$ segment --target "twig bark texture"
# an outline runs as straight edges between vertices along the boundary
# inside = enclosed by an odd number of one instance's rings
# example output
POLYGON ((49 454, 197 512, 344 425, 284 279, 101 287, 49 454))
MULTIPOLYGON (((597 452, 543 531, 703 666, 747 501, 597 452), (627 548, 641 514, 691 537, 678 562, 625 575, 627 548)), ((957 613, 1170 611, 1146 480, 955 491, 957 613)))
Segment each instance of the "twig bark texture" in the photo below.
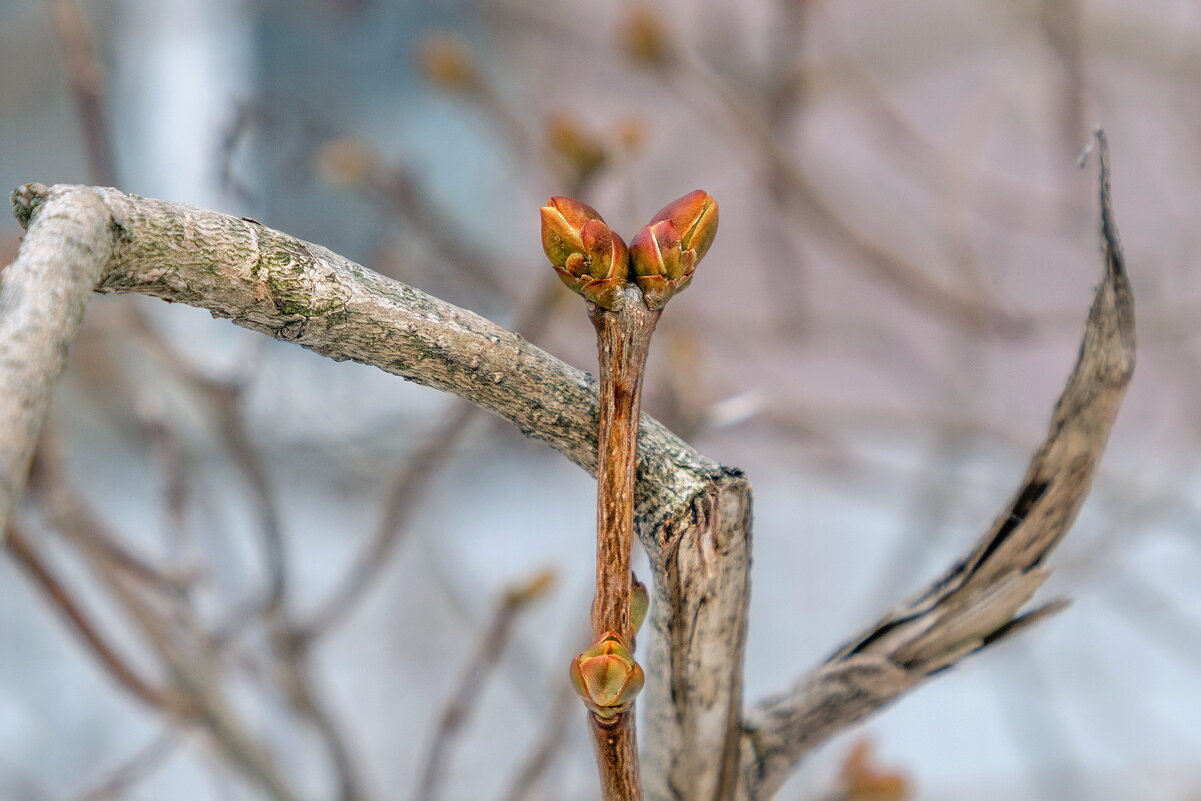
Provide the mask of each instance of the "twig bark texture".
MULTIPOLYGON (((1107 156, 1101 139, 1101 196, 1105 273, 1089 316, 1079 360, 1055 409, 1050 430, 1012 500, 985 535, 946 575, 849 642, 787 692, 742 709, 741 662, 745 633, 750 531, 750 488, 740 473, 714 464, 647 417, 641 417, 636 530, 649 556, 655 581, 642 762, 646 797, 658 801, 770 798, 809 750, 842 728, 887 704, 931 675, 1056 609, 1055 604, 1023 615, 1022 609, 1046 577, 1047 557, 1067 531, 1081 507, 1134 365, 1133 303, 1110 206, 1107 156)), ((595 473, 597 396, 590 378, 480 317, 371 272, 328 251, 250 221, 99 188, 27 186, 14 193, 16 214, 29 229, 18 259, 0 277, 0 530, 20 492, 45 405, 88 290, 141 293, 207 308, 215 315, 339 360, 355 360, 464 397, 496 413, 595 473)))
POLYGON ((598 638, 608 631, 618 632, 626 643, 632 643, 634 634, 630 622, 631 565, 630 557, 634 536, 633 510, 642 381, 651 337, 660 313, 646 308, 639 291, 631 287, 626 290, 631 297, 619 312, 591 306, 588 313, 597 332, 600 382, 599 392, 598 479, 597 530, 606 534, 598 537, 597 560, 598 588, 592 611, 593 635, 598 638))
MULTIPOLYGON (((599 393, 596 591, 592 612, 593 637, 597 642, 608 632, 616 632, 632 649, 635 633, 630 618, 631 584, 631 554, 634 536, 633 513, 642 382, 652 334, 661 312, 647 309, 639 289, 629 285, 625 289, 626 300, 616 312, 590 304, 589 315, 597 334, 600 383, 599 393)), ((642 798, 633 708, 607 721, 592 716, 591 725, 605 799, 632 801, 642 798)))

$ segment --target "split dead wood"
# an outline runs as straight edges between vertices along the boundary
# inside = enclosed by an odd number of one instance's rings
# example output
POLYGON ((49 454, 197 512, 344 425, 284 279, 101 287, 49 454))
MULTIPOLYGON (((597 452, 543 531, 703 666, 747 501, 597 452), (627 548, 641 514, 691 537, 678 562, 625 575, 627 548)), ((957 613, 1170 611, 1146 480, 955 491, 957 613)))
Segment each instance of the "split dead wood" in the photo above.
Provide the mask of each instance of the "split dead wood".
POLYGON ((1072 525, 1086 497, 1134 367, 1135 349, 1133 300, 1111 207, 1108 154, 1104 134, 1098 131, 1101 220, 1104 272, 1088 317, 1078 360, 1055 407, 1048 435, 1036 453, 1016 493, 975 547, 929 588, 856 637, 786 693, 751 707, 744 722, 741 799, 770 799, 808 751, 838 731, 895 700, 928 677, 1064 608, 1066 601, 1053 601, 1028 612, 1021 612, 1049 575, 1047 559, 1072 525))

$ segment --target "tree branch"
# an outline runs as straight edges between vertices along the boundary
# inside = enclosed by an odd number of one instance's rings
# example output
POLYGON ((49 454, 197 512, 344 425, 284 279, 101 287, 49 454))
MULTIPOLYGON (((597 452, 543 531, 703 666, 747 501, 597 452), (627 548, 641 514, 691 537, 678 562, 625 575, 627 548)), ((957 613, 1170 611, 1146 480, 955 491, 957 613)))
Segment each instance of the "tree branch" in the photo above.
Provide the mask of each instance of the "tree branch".
POLYGON ((113 252, 109 213, 94 190, 70 187, 48 195, 43 188, 31 185, 15 190, 11 195, 15 217, 29 230, 15 261, 0 273, 0 507, 0 538, 23 489, 54 384, 65 365, 67 350, 82 317, 86 300, 99 279, 113 252))
MULTIPOLYGON (((594 380, 488 320, 365 269, 334 253, 248 220, 102 188, 30 185, 22 188, 16 216, 29 229, 18 264, 42 253, 66 253, 71 259, 47 257, 42 274, 26 282, 41 289, 64 282, 55 271, 76 264, 96 280, 80 283, 79 302, 92 284, 101 292, 135 292, 208 309, 214 315, 338 360, 353 360, 462 397, 501 416, 594 474, 596 467, 597 399, 594 380)), ((675 788, 696 788, 711 797, 718 786, 734 786, 738 761, 741 674, 749 560, 749 486, 741 475, 702 456, 653 420, 641 417, 635 528, 650 558, 658 601, 652 608, 648 679, 645 700, 649 744, 642 758, 662 771, 647 782, 647 799, 670 799, 675 788)), ((25 388, 26 378, 0 362, 0 431, 28 430, 29 451, 41 416, 23 418, 10 408, 7 386, 25 388)), ((23 362, 37 367, 46 390, 59 370, 47 371, 45 358, 20 352, 23 362)), ((19 485, 0 491, 0 516, 16 496, 19 485)), ((41 326, 57 332, 62 342, 69 338, 68 326, 41 326)), ((0 331, 16 329, 5 314, 0 331)), ((8 275, 0 292, 9 293, 8 275)))
POLYGON ((1025 614, 1019 613, 1050 573, 1044 562, 1070 528, 1087 494, 1134 366, 1135 343, 1133 301, 1110 204, 1108 154, 1103 133, 1098 130, 1102 235, 1105 273, 1090 310, 1078 361, 1055 407, 1049 433, 1034 457, 1018 490, 986 534, 959 563, 915 599, 903 605, 851 641, 787 693, 755 705, 744 720, 740 798, 749 801, 771 798, 807 752, 832 734, 893 701, 928 676, 1064 607, 1057 601, 1025 614))
MULTIPOLYGON (((24 190, 34 199, 29 205, 69 207, 68 198, 98 197, 108 219, 87 221, 90 235, 111 241, 111 254, 96 252, 88 264, 99 276, 97 292, 134 292, 208 309, 214 315, 333 358, 369 364, 417 383, 458 395, 509 420, 527 435, 544 441, 590 472, 595 472, 596 398, 593 379, 482 317, 377 274, 323 248, 288 236, 258 223, 180 204, 137 197, 106 188, 30 186, 24 190)), ((642 418, 640 510, 652 527, 679 512, 721 469, 647 417, 642 418)), ((44 214, 37 213, 18 265, 31 245, 44 214)))

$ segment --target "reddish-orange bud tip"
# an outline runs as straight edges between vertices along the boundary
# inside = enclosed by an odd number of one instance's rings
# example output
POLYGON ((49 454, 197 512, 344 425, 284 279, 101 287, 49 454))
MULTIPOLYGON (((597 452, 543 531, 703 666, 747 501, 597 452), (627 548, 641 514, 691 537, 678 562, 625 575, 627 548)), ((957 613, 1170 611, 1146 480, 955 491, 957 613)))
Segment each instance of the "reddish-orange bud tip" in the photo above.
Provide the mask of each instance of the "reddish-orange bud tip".
POLYGON ((689 285, 696 265, 709 249, 716 234, 718 217, 717 204, 709 194, 697 189, 665 206, 638 233, 630 243, 629 256, 632 270, 643 292, 646 303, 653 309, 661 308, 674 295, 689 285))
POLYGON ((619 301, 621 287, 626 283, 629 271, 627 247, 619 235, 612 232, 595 209, 571 198, 556 196, 540 209, 544 250, 559 276, 567 286, 597 305, 613 309, 619 301))

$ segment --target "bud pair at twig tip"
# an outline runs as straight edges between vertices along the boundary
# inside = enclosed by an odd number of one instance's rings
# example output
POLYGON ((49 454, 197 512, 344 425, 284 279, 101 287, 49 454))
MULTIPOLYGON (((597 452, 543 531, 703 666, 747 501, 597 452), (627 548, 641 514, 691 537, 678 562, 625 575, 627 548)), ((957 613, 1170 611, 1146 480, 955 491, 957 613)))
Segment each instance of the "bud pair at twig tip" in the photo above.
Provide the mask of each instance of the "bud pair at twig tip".
POLYGON ((662 209, 635 236, 628 249, 620 236, 612 232, 595 209, 571 198, 555 197, 541 209, 543 246, 550 261, 563 282, 594 304, 615 310, 621 288, 630 280, 636 280, 650 309, 661 309, 672 296, 689 285, 696 265, 712 245, 718 222, 717 202, 703 190, 696 190, 678 199, 662 209))
POLYGON ((610 309, 616 309, 620 289, 626 284, 629 271, 626 245, 620 236, 611 231, 598 212, 588 205, 567 197, 553 197, 548 205, 541 208, 542 236, 544 249, 559 277, 571 289, 597 305, 610 309))
POLYGON ((644 682, 644 673, 619 635, 614 632, 608 632, 599 640, 570 663, 570 677, 577 693, 588 708, 599 718, 609 719, 628 711, 644 682))
POLYGON ((648 305, 653 309, 661 308, 675 294, 687 288, 692 278, 696 265, 708 251, 716 234, 718 221, 718 208, 714 199, 703 190, 695 190, 663 208, 638 233, 630 243, 629 250, 631 266, 648 305))

